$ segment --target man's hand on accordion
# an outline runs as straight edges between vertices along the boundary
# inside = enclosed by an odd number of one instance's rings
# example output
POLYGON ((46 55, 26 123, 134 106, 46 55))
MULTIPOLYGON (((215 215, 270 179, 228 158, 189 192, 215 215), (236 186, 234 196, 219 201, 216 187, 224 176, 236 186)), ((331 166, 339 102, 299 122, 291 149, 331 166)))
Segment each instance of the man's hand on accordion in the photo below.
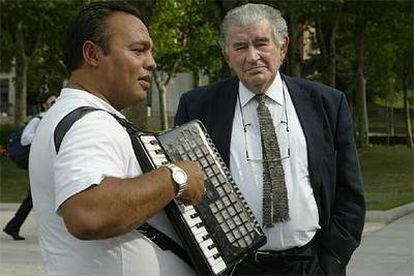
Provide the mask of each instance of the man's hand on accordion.
POLYGON ((181 168, 186 172, 187 176, 187 186, 183 192, 178 198, 181 201, 186 205, 196 205, 202 201, 205 192, 204 181, 204 173, 200 166, 197 162, 189 161, 182 161, 174 163, 174 164, 181 168))

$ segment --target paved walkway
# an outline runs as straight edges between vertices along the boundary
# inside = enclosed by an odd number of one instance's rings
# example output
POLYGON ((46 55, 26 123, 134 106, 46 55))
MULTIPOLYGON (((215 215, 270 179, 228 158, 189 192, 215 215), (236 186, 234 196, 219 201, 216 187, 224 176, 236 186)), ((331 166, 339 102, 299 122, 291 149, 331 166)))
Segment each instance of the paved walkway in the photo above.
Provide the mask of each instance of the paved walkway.
MULTIPOLYGON (((387 225, 383 228, 375 232, 368 232, 364 234, 360 247, 354 254, 348 267, 348 275, 363 276, 385 275, 402 276, 414 276, 414 214, 412 213, 401 218, 387 225)), ((371 225, 368 222, 367 226, 371 225)))
MULTIPOLYGON (((400 218, 389 224, 378 222, 371 222, 367 223, 365 228, 362 242, 360 247, 353 256, 348 267, 348 276, 414 276, 414 212, 400 218)), ((25 237, 26 241, 14 241, 2 231, 0 235, 0 276, 38 276, 43 275, 43 271, 39 247, 37 240, 37 226, 34 213, 32 212, 23 226, 21 230, 21 235, 25 237)), ((1 230, 14 213, 14 210, 18 205, 7 208, 0 208, 0 226, 1 230)))
POLYGON ((27 239, 23 241, 15 241, 9 236, 5 234, 2 230, 7 223, 14 214, 16 209, 20 205, 16 205, 17 207, 13 206, 7 210, 0 210, 0 275, 3 276, 36 276, 44 275, 40 250, 37 237, 37 225, 34 212, 31 212, 23 225, 19 233, 27 239))

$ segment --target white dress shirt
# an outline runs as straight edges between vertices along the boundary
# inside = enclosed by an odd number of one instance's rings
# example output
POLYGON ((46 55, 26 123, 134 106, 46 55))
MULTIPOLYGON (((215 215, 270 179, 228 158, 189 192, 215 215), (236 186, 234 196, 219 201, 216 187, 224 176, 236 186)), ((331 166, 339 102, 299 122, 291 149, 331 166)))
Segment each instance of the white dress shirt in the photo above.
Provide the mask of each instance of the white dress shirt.
MULTIPOLYGON (((267 238, 267 244, 263 246, 261 250, 283 250, 304 245, 310 241, 320 227, 318 210, 310 181, 308 166, 307 147, 305 137, 286 85, 282 81, 279 72, 266 93, 266 105, 269 109, 273 120, 280 150, 288 195, 290 222, 275 223, 273 228, 263 228, 267 238)), ((231 173, 258 221, 262 225, 263 176, 260 128, 256 110, 259 103, 254 99, 255 94, 248 90, 240 81, 239 86, 239 94, 233 121, 230 155, 230 165, 231 173)))
POLYGON ((41 119, 42 116, 43 118, 44 112, 41 113, 37 116, 33 117, 24 128, 23 132, 21 136, 21 140, 20 141, 23 146, 30 145, 32 142, 35 135, 36 131, 41 119), (40 117, 40 118, 38 117, 39 115, 40 117))

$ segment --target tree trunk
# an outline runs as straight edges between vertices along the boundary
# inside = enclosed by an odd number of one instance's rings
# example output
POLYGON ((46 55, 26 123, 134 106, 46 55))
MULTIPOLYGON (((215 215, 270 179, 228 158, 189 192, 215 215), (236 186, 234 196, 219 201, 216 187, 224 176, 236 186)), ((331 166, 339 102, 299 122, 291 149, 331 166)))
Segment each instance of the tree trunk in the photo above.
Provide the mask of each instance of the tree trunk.
POLYGON ((166 90, 166 86, 162 84, 159 90, 159 100, 160 110, 161 128, 163 130, 165 130, 169 128, 168 118, 167 109, 166 90))
POLYGON ((329 43, 329 47, 328 74, 328 78, 329 84, 332 88, 336 86, 336 38, 337 20, 335 23, 334 29, 330 38, 331 42, 329 43))
POLYGON ((389 146, 390 144, 390 138, 391 134, 390 127, 390 107, 388 99, 386 101, 386 127, 387 131, 386 138, 386 145, 389 146))
POLYGON ((358 69, 357 78, 357 84, 358 104, 357 102, 358 109, 359 139, 359 143, 360 147, 367 147, 369 143, 369 139, 368 135, 369 131, 368 122, 367 108, 366 99, 366 79, 365 79, 362 71, 358 69))
POLYGON ((170 77, 167 78, 167 81, 163 82, 159 72, 154 72, 154 80, 158 90, 159 98, 160 117, 161 129, 164 130, 168 129, 169 125, 168 120, 167 108, 166 91, 167 91, 166 86, 168 83, 170 79, 170 77))
POLYGON ((322 66, 320 69, 322 76, 322 80, 325 84, 326 82, 327 76, 326 78, 327 58, 327 47, 324 33, 323 28, 324 23, 322 20, 322 16, 318 15, 316 19, 316 28, 315 28, 318 46, 319 49, 321 54, 322 66))
POLYGON ((342 12, 342 2, 335 3, 331 14, 327 15, 318 15, 316 22, 316 33, 318 42, 319 50, 320 48, 323 64, 321 69, 323 82, 332 87, 335 87, 336 71, 336 33, 338 28, 339 20, 340 16, 342 12))
MULTIPOLYGON (((214 24, 219 28, 220 26, 222 21, 229 10, 237 6, 241 5, 242 1, 234 0, 215 0, 214 2, 217 6, 219 10, 219 15, 218 19, 220 19, 214 24)), ((216 81, 222 80, 228 78, 232 76, 232 72, 230 68, 228 66, 223 56, 221 54, 221 67, 218 73, 218 74, 213 75, 209 76, 213 82, 216 81)))
POLYGON ((291 39, 289 47, 288 56, 286 63, 287 63, 287 74, 291 76, 297 77, 301 77, 301 71, 303 55, 302 53, 303 49, 303 35, 302 24, 297 21, 295 14, 291 12, 288 16, 290 31, 289 29, 291 39))
POLYGON ((22 26, 22 22, 19 22, 17 26, 16 33, 16 50, 17 52, 15 62, 15 97, 14 116, 15 120, 14 123, 16 127, 23 125, 27 118, 26 117, 27 103, 26 105, 27 91, 27 80, 28 62, 28 58, 25 53, 24 46, 24 40, 22 26))
POLYGON ((148 102, 144 101, 139 103, 135 106, 130 108, 125 109, 123 112, 128 118, 131 122, 133 122, 136 126, 142 130, 144 130, 149 131, 148 127, 149 128, 147 120, 148 116, 147 115, 147 103, 148 102))
POLYGON ((355 45, 356 49, 356 60, 357 64, 356 79, 357 84, 356 87, 356 97, 357 103, 356 103, 358 118, 358 134, 359 132, 358 141, 360 147, 367 147, 369 143, 369 139, 368 134, 369 130, 368 125, 368 119, 366 97, 366 80, 364 76, 364 70, 363 47, 363 35, 364 25, 357 24, 357 28, 355 45))
POLYGON ((193 70, 192 72, 193 88, 199 87, 200 85, 200 78, 198 70, 193 70))
POLYGON ((408 76, 405 76, 403 82, 404 103, 405 119, 406 126, 407 132, 407 145, 409 148, 413 148, 414 146, 412 129, 410 112, 409 103, 408 81, 408 76))
POLYGON ((394 116, 394 111, 393 104, 391 104, 390 107, 390 119, 389 117, 390 121, 390 136, 394 136, 395 135, 395 131, 394 116))

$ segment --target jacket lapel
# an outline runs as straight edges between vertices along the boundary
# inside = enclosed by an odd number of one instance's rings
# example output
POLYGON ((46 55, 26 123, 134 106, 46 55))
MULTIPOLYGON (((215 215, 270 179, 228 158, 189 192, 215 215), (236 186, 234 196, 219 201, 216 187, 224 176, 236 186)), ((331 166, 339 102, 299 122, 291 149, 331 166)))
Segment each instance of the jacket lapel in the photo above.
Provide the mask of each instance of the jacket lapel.
POLYGON ((233 120, 238 91, 239 82, 237 78, 232 78, 228 81, 217 91, 216 96, 210 110, 210 114, 211 122, 209 132, 218 150, 227 166, 229 166, 230 148, 232 129, 233 120))
POLYGON ((307 145, 308 161, 309 171, 311 183, 318 206, 320 206, 319 190, 321 182, 319 168, 320 156, 323 152, 324 145, 323 122, 324 118, 322 104, 320 98, 313 92, 307 89, 292 78, 286 76, 282 76, 286 83, 294 106, 304 133, 307 145))

